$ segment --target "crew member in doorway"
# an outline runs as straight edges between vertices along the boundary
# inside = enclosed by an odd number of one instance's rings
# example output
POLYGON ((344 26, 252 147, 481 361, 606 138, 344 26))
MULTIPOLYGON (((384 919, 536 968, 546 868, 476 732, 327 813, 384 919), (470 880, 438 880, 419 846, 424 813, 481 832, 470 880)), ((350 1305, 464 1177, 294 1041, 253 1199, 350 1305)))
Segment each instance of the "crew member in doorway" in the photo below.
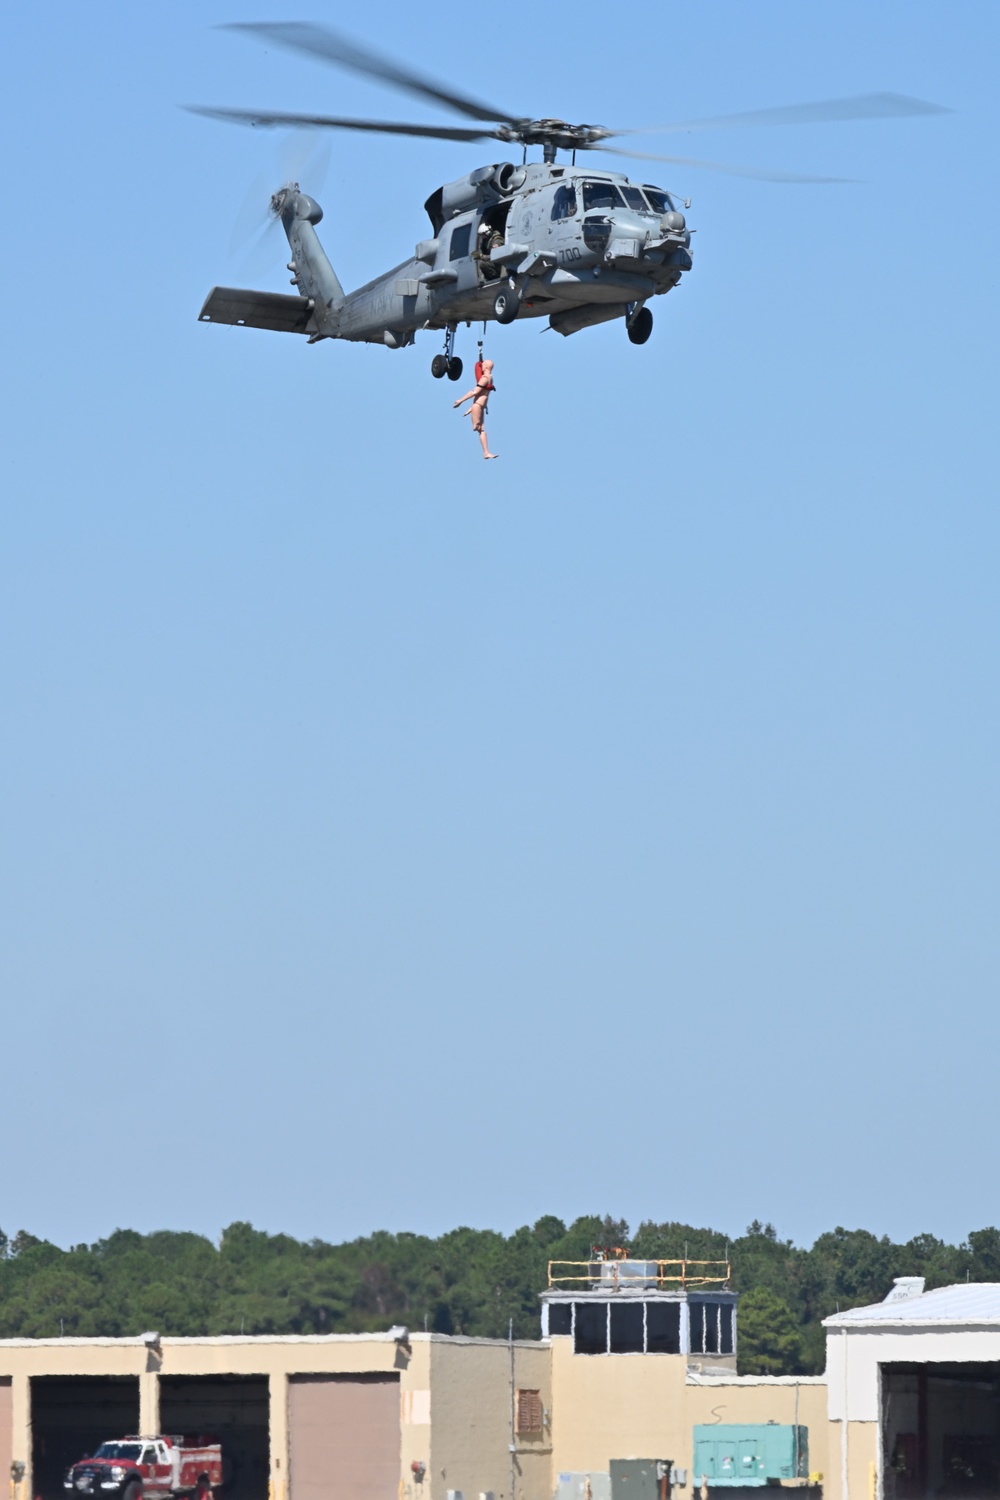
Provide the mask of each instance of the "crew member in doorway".
POLYGON ((502 273, 502 267, 491 260, 491 252, 504 244, 503 234, 497 229, 485 221, 480 225, 477 235, 477 246, 472 258, 478 264, 481 280, 497 280, 502 273))
POLYGON ((467 414, 471 417, 474 432, 478 434, 482 446, 484 459, 493 459, 499 456, 490 452, 485 427, 489 396, 495 389, 492 378, 493 370, 493 360, 484 360, 482 364, 481 374, 477 375, 477 383, 474 388, 453 403, 453 408, 457 409, 470 399, 472 404, 467 414))

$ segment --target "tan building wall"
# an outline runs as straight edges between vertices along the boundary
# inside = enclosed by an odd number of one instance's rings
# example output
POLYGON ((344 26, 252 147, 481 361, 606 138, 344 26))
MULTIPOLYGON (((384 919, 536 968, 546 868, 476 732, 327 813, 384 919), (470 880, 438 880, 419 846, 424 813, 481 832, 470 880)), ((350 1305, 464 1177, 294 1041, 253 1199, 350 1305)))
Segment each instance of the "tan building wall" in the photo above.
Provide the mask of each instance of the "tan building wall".
POLYGON ((700 1423, 799 1423, 809 1429, 810 1472, 825 1472, 828 1466, 827 1386, 822 1378, 793 1379, 738 1376, 733 1373, 690 1374, 686 1355, 574 1355, 570 1338, 552 1338, 554 1483, 558 1472, 607 1472, 611 1458, 666 1458, 688 1473, 688 1496, 697 1489, 697 1477, 690 1474, 693 1452, 692 1428, 700 1423))
POLYGON ((429 1500, 431 1472, 431 1337, 414 1335, 404 1381, 401 1375, 401 1479, 400 1500, 429 1500), (424 1464, 425 1479, 419 1482, 412 1469, 412 1463, 424 1464))
MULTIPOLYGON (((825 1382, 745 1379, 716 1367, 716 1374, 689 1374, 686 1355, 574 1355, 570 1338, 513 1344, 513 1389, 538 1390, 545 1418, 541 1434, 515 1434, 511 1453, 511 1347, 506 1342, 414 1334, 407 1349, 384 1334, 293 1338, 164 1339, 159 1351, 148 1350, 137 1340, 0 1341, 0 1453, 31 1465, 30 1376, 125 1375, 138 1379, 141 1430, 154 1432, 159 1426, 159 1377, 254 1375, 267 1378, 270 1500, 288 1500, 290 1375, 392 1373, 398 1376, 400 1435, 399 1500, 446 1500, 447 1490, 461 1491, 465 1500, 492 1492, 496 1500, 551 1500, 559 1472, 607 1472, 611 1458, 667 1458, 687 1470, 692 1461, 692 1427, 698 1422, 793 1422, 798 1399, 798 1420, 809 1428, 810 1468, 835 1481, 839 1472, 839 1424, 828 1423, 825 1382), (413 1473, 413 1463, 426 1466, 423 1479, 413 1473)), ((851 1455, 851 1500, 866 1500, 870 1446, 865 1432, 851 1455)), ((30 1471, 14 1500, 31 1500, 30 1471)))
POLYGON ((6 1483, 13 1457, 12 1436, 13 1412, 13 1391, 11 1378, 0 1379, 0 1486, 6 1483))
MULTIPOLYGON (((685 1422, 688 1446, 683 1457, 676 1460, 681 1467, 690 1468, 692 1457, 691 1431, 694 1425, 720 1423, 758 1423, 800 1424, 808 1429, 809 1472, 827 1475, 832 1463, 829 1445, 828 1394, 826 1381, 821 1377, 803 1377, 800 1381, 790 1377, 735 1377, 730 1381, 689 1377, 685 1387, 685 1422)), ((697 1486, 700 1476, 689 1476, 693 1487, 697 1486)))
POLYGON ((844 1447, 846 1438, 846 1469, 849 1500, 877 1500, 879 1485, 878 1470, 879 1424, 875 1422, 863 1422, 851 1421, 846 1424, 839 1422, 828 1422, 828 1468, 824 1475, 823 1500, 844 1500, 844 1447))
POLYGON ((407 1404, 404 1394, 418 1387, 428 1389, 428 1357, 420 1351, 421 1336, 415 1336, 411 1352, 401 1348, 386 1334, 326 1337, 163 1339, 159 1353, 148 1350, 139 1340, 0 1340, 0 1379, 12 1378, 11 1455, 26 1464, 26 1475, 15 1500, 27 1500, 33 1494, 31 1468, 32 1444, 29 1385, 31 1376, 80 1376, 125 1375, 139 1378, 140 1428, 149 1433, 159 1426, 159 1377, 220 1374, 267 1376, 270 1393, 270 1480, 275 1500, 287 1493, 288 1455, 288 1378, 289 1374, 397 1371, 400 1381, 402 1426, 407 1404))
POLYGON ((669 1458, 679 1463, 690 1446, 689 1433, 684 1433, 686 1355, 637 1354, 631 1355, 575 1355, 570 1337, 552 1338, 552 1438, 558 1472, 607 1472, 611 1458, 669 1458))
POLYGON ((512 1432, 511 1405, 518 1389, 538 1391, 545 1413, 552 1409, 550 1351, 546 1344, 437 1338, 431 1344, 431 1437, 430 1500, 444 1500, 447 1490, 461 1490, 465 1500, 478 1500, 479 1495, 490 1492, 499 1500, 550 1500, 552 1439, 546 1427, 539 1436, 512 1432))
MULTIPOLYGON (((26 1500, 33 1494, 31 1468, 30 1377, 128 1375, 139 1381, 140 1429, 150 1433, 159 1429, 159 1377, 257 1374, 267 1378, 269 1390, 270 1483, 273 1500, 287 1500, 289 1464, 288 1384, 290 1375, 395 1372, 399 1378, 401 1456, 398 1500, 445 1500, 446 1490, 461 1490, 467 1500, 491 1490, 499 1500, 549 1500, 551 1493, 551 1440, 548 1428, 539 1436, 516 1435, 513 1477, 510 1448, 510 1350, 506 1341, 452 1339, 437 1335, 413 1334, 408 1350, 385 1335, 278 1338, 163 1339, 158 1353, 133 1340, 0 1341, 0 1454, 5 1430, 12 1455, 28 1468, 16 1500, 26 1500), (425 1464, 426 1476, 422 1483, 413 1472, 412 1463, 425 1464), (9 1392, 5 1429, 3 1390, 9 1392)), ((549 1348, 545 1343, 514 1344, 514 1387, 539 1391, 546 1413, 552 1406, 549 1348)))

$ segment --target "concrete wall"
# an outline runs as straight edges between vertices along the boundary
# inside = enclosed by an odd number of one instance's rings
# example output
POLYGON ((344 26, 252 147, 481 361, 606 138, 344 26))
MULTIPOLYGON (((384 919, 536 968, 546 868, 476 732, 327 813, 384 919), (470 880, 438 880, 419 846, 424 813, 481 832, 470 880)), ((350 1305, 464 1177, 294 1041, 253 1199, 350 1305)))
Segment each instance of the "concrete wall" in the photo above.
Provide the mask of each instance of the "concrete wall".
POLYGON ((275 1500, 287 1493, 288 1453, 288 1375, 295 1373, 360 1373, 372 1371, 397 1371, 400 1378, 402 1409, 406 1407, 404 1392, 428 1388, 427 1355, 419 1353, 419 1336, 414 1336, 414 1347, 408 1354, 386 1335, 368 1335, 269 1339, 265 1338, 163 1339, 159 1355, 135 1340, 0 1340, 0 1379, 11 1378, 12 1400, 11 1443, 13 1457, 27 1464, 26 1476, 13 1500, 25 1500, 33 1494, 30 1468, 32 1444, 30 1402, 30 1378, 45 1375, 131 1375, 139 1378, 141 1429, 150 1432, 159 1429, 159 1376, 241 1374, 267 1376, 270 1396, 270 1480, 275 1500))
POLYGON ((477 1500, 480 1493, 491 1492, 500 1500, 548 1500, 552 1492, 552 1443, 548 1429, 536 1436, 511 1432, 511 1389, 539 1390, 545 1411, 552 1411, 550 1352, 546 1344, 473 1340, 436 1337, 431 1344, 430 1500, 445 1500, 446 1490, 461 1490, 466 1500, 477 1500))
POLYGON ((12 1382, 9 1377, 0 1381, 0 1485, 6 1485, 13 1456, 12 1440, 13 1432, 13 1395, 12 1382))
MULTIPOLYGON (((668 1458, 690 1471, 693 1425, 705 1422, 793 1422, 798 1397, 798 1420, 809 1428, 810 1470, 823 1473, 828 1500, 868 1500, 870 1465, 877 1457, 879 1360, 992 1360, 1000 1358, 1000 1333, 893 1333, 831 1335, 831 1388, 822 1380, 740 1378, 730 1372, 691 1374, 685 1355, 574 1355, 570 1338, 514 1344, 514 1388, 539 1390, 549 1423, 539 1436, 517 1435, 512 1489, 510 1442, 510 1351, 506 1342, 414 1334, 408 1351, 385 1335, 284 1338, 164 1339, 159 1355, 129 1340, 0 1341, 0 1456, 31 1463, 30 1382, 31 1375, 133 1375, 139 1380, 142 1429, 158 1428, 159 1375, 257 1374, 268 1378, 270 1479, 274 1500, 286 1500, 288 1469, 288 1378, 291 1374, 393 1372, 399 1375, 401 1455, 398 1500, 445 1500, 446 1490, 461 1490, 467 1500, 491 1490, 498 1500, 551 1500, 558 1471, 607 1472, 611 1458, 668 1458), (847 1450, 850 1496, 842 1495, 842 1423, 827 1418, 850 1410, 847 1450), (427 1466, 422 1482, 412 1471, 413 1462, 427 1466), (6 1391, 11 1414, 3 1416, 6 1391)), ((30 1473, 14 1500, 31 1500, 30 1473)), ((693 1500, 693 1484, 680 1499, 693 1500)))
POLYGON ((799 1423, 809 1429, 809 1471, 825 1473, 829 1462, 826 1379, 743 1377, 717 1368, 712 1374, 690 1374, 686 1355, 574 1356, 570 1338, 552 1338, 554 1479, 556 1472, 607 1472, 611 1458, 668 1458, 688 1473, 688 1497, 696 1491, 698 1480, 690 1473, 693 1456, 692 1428, 697 1424, 722 1422, 749 1423, 799 1423))
MULTIPOLYGON (((685 1388, 686 1401, 685 1418, 688 1445, 684 1456, 675 1460, 682 1467, 690 1469, 692 1454, 691 1430, 695 1425, 719 1423, 798 1423, 808 1428, 809 1472, 827 1475, 832 1462, 829 1445, 830 1431, 827 1408, 827 1385, 824 1377, 734 1377, 730 1380, 689 1376, 685 1388)), ((699 1476, 689 1476, 693 1488, 697 1487, 699 1476)))
POLYGON ((828 1456, 823 1494, 830 1500, 875 1500, 881 1495, 880 1408, 880 1368, 881 1364, 953 1362, 957 1364, 1000 1362, 1000 1330, 994 1325, 895 1325, 890 1327, 858 1324, 847 1329, 831 1327, 827 1339, 828 1426, 827 1431, 828 1456))
MULTIPOLYGON (((12 1455, 29 1466, 16 1500, 31 1497, 30 1378, 43 1375, 129 1375, 139 1378, 141 1430, 159 1430, 160 1376, 261 1375, 269 1381, 270 1486, 274 1500, 287 1496, 289 1459, 288 1380, 292 1374, 354 1374, 389 1371, 399 1374, 401 1454, 399 1500, 445 1500, 446 1489, 461 1489, 468 1500, 478 1500, 479 1493, 492 1490, 499 1500, 548 1500, 552 1492, 551 1434, 517 1436, 511 1495, 510 1412, 510 1351, 506 1341, 451 1339, 436 1335, 415 1334, 407 1351, 385 1335, 280 1338, 163 1339, 159 1354, 134 1341, 100 1340, 0 1341, 0 1455, 6 1438, 12 1455), (414 1462, 426 1465, 426 1478, 421 1482, 411 1468, 414 1462), (4 1390, 11 1410, 4 1426, 4 1390)), ((552 1407, 549 1346, 534 1342, 514 1344, 514 1387, 539 1390, 546 1412, 552 1407)))
POLYGON ((401 1370, 401 1481, 400 1500, 429 1500, 431 1475, 431 1339, 414 1335, 405 1372, 401 1370), (413 1472, 412 1463, 424 1464, 425 1478, 421 1482, 413 1472))
POLYGON ((684 1432, 686 1355, 575 1355, 570 1337, 552 1338, 552 1439, 559 1472, 607 1472, 611 1458, 670 1458, 681 1464, 690 1446, 690 1434, 684 1432))
POLYGON ((880 1425, 875 1422, 850 1422, 846 1424, 830 1422, 828 1426, 828 1469, 824 1473, 823 1500, 845 1500, 845 1443, 846 1460, 847 1500, 874 1500, 881 1493, 879 1477, 879 1439, 880 1425))
POLYGON ((831 1329, 827 1339, 827 1374, 830 1396, 829 1413, 831 1420, 840 1421, 846 1412, 850 1421, 879 1422, 879 1364, 905 1362, 1000 1362, 1000 1329, 969 1326, 961 1328, 912 1327, 887 1329, 874 1325, 870 1328, 859 1326, 847 1332, 831 1329))

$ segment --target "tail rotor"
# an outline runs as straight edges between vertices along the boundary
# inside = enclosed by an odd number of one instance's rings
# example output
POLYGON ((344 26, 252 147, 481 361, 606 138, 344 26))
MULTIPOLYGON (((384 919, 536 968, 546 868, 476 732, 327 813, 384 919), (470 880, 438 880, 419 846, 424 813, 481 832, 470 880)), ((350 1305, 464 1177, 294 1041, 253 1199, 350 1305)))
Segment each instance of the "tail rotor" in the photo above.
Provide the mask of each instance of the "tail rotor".
POLYGON ((230 256, 243 278, 258 279, 286 260, 286 254, 280 234, 276 232, 285 195, 305 181, 313 192, 320 193, 329 170, 332 148, 330 139, 313 130, 300 129, 289 132, 276 151, 276 171, 258 174, 245 195, 234 224, 229 246, 230 256), (275 177, 279 177, 282 185, 276 192, 273 187, 275 177))

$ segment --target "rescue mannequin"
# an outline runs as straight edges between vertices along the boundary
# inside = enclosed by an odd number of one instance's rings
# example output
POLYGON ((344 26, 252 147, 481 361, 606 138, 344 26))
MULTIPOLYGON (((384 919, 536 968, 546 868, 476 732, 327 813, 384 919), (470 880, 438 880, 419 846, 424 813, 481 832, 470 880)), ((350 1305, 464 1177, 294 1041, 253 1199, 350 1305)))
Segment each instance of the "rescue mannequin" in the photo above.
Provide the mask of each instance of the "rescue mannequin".
POLYGON ((476 365, 477 383, 474 388, 453 403, 453 410, 458 408, 470 399, 472 404, 467 414, 471 417, 473 430, 478 434, 482 446, 484 459, 493 459, 499 456, 490 452, 485 429, 485 417, 487 413, 489 395, 495 388, 492 379, 493 361, 488 359, 476 365))

